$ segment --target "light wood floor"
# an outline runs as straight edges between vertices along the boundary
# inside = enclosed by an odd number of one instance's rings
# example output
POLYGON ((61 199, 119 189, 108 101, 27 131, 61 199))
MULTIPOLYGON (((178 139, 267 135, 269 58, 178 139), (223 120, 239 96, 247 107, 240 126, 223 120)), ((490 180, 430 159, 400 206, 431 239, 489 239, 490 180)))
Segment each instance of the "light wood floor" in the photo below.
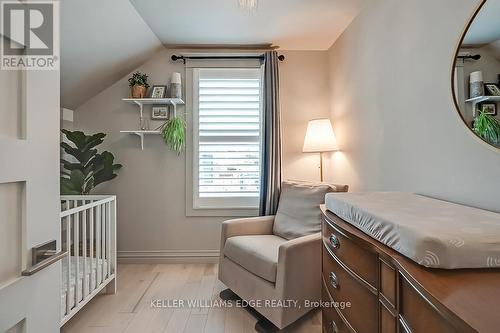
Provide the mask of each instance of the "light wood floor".
MULTIPOLYGON (((114 295, 98 295, 89 303, 60 330, 64 333, 167 333, 203 333, 245 333, 254 332, 254 327, 256 320, 247 310, 240 308, 157 308, 151 307, 151 300, 158 299, 181 299, 220 300, 218 293, 226 287, 217 280, 217 264, 123 264, 118 266, 118 292, 114 295)), ((316 309, 286 329, 285 332, 310 333, 321 333, 321 314, 316 309)))

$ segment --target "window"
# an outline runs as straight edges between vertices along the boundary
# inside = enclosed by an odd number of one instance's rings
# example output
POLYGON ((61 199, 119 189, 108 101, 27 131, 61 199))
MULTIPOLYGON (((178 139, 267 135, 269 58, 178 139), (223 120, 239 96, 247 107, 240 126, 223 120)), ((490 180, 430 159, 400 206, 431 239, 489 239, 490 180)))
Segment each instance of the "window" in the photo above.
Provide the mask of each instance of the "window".
POLYGON ((193 135, 194 139, 193 160, 193 209, 236 209, 240 208, 245 209, 257 208, 259 203, 260 181, 261 135, 261 68, 235 69, 198 68, 193 70, 193 135))

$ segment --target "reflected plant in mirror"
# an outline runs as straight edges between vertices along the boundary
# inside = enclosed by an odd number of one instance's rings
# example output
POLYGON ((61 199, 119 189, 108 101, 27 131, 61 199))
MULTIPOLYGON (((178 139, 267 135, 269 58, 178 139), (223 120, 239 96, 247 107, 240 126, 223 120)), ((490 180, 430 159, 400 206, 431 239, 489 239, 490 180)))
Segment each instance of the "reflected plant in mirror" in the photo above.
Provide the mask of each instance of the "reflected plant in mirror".
POLYGON ((500 147, 500 121, 493 116, 487 114, 483 111, 479 111, 479 115, 475 118, 474 125, 474 132, 484 140, 496 146, 500 147))
POLYGON ((452 79, 455 102, 460 115, 467 127, 482 140, 495 147, 500 149, 500 117, 497 111, 500 104, 500 0, 484 0, 472 19, 467 25, 459 47, 456 53, 455 66, 452 79))

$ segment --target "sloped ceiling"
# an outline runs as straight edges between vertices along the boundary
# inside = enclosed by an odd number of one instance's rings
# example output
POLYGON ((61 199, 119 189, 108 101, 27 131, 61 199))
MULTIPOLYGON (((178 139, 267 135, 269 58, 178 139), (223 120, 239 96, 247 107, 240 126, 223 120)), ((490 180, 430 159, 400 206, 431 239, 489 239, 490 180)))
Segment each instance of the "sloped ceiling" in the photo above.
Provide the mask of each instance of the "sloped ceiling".
POLYGON ((259 0, 257 10, 250 11, 240 8, 237 0, 188 0, 176 1, 154 0, 130 0, 137 10, 164 44, 168 45, 231 44, 261 44, 272 43, 286 50, 325 50, 329 48, 352 20, 359 12, 362 6, 367 0, 259 0))
POLYGON ((354 18, 370 0, 259 0, 259 8, 252 13, 238 7, 238 0, 110 0, 63 0, 61 4, 61 106, 67 108, 74 109, 112 84, 147 60, 151 55, 166 46, 227 45, 272 44, 277 45, 286 50, 327 50, 354 18))
POLYGON ((464 40, 464 44, 469 46, 490 44, 500 39, 500 0, 488 0, 483 6, 478 14, 475 18, 466 34, 464 40))
POLYGON ((85 0, 63 0, 61 4, 61 106, 73 110, 147 60, 154 53, 163 47, 163 45, 128 0, 107 0, 103 1, 85 0))

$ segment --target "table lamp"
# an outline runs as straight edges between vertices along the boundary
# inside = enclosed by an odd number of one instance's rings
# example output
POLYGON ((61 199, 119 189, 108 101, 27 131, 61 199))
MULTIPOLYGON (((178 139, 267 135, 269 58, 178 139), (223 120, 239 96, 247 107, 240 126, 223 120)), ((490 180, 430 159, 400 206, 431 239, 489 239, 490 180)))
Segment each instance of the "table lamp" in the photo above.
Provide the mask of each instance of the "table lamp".
POLYGON ((326 118, 321 119, 315 119, 309 121, 304 142, 303 148, 303 152, 308 153, 320 153, 320 177, 322 183, 323 181, 323 152, 337 151, 338 149, 333 129, 330 120, 326 118))

